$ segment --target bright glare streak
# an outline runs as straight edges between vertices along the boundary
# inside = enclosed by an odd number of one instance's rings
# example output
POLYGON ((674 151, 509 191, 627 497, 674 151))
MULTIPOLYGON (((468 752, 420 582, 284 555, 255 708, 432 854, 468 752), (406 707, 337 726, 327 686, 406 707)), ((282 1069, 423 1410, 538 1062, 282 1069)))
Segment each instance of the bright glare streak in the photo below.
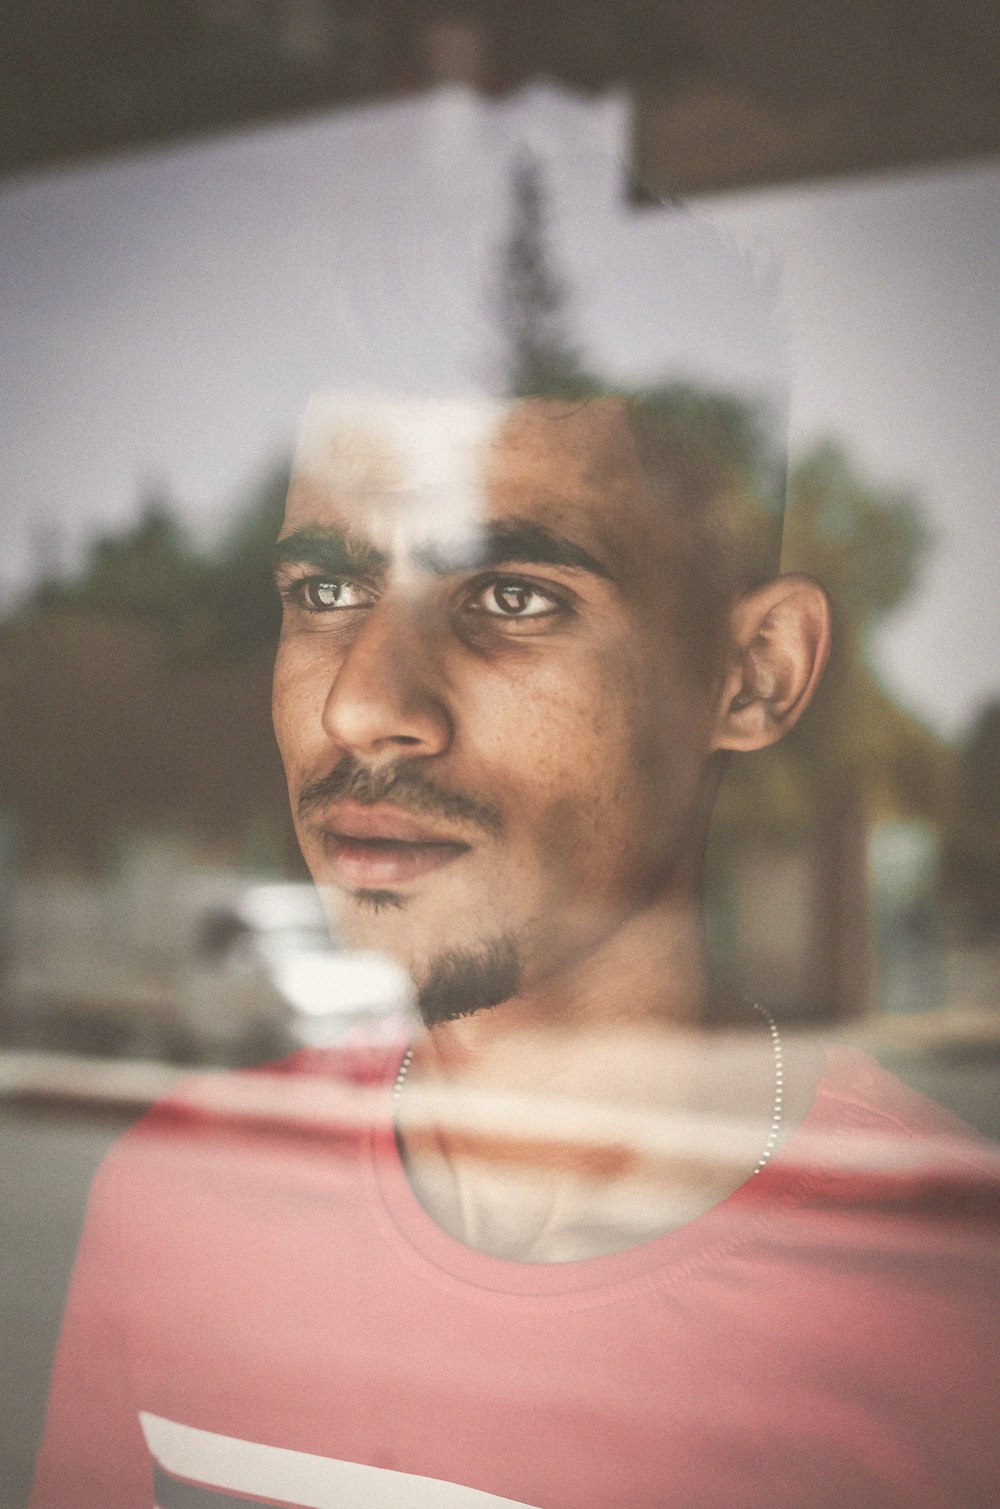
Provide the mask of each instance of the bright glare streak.
POLYGON ((401 966, 381 954, 361 951, 336 953, 318 949, 297 951, 273 964, 274 982, 281 994, 295 1010, 308 1017, 333 1017, 363 1015, 381 1016, 409 1011, 413 1003, 413 986, 407 973, 401 966))

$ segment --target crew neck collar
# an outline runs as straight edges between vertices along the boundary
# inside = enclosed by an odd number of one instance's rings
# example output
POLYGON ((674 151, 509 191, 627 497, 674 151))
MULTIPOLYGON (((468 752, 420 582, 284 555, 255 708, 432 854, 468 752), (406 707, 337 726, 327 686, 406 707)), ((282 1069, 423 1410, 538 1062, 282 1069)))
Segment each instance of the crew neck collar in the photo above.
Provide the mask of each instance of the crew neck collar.
POLYGON ((610 1255, 563 1262, 533 1263, 495 1257, 470 1248, 445 1232, 421 1206, 409 1182, 394 1132, 392 1090, 405 1050, 401 1048, 386 1057, 382 1090, 386 1103, 375 1119, 362 1153, 367 1194, 375 1220, 387 1242, 411 1265, 420 1268, 436 1283, 500 1295, 546 1298, 563 1295, 571 1302, 597 1302, 666 1274, 673 1276, 726 1255, 754 1237, 779 1209, 798 1204, 809 1177, 786 1156, 798 1136, 818 1117, 817 1100, 803 1122, 767 1166, 697 1218, 638 1245, 610 1255))

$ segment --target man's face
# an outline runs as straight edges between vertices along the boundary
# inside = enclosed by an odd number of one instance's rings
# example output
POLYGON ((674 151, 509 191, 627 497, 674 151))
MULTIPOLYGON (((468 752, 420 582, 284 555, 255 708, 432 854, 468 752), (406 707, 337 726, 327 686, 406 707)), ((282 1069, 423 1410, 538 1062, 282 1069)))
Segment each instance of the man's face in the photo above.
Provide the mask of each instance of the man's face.
POLYGON ((713 688, 698 683, 675 633, 679 557, 668 512, 646 497, 625 423, 613 402, 578 406, 530 403, 444 426, 429 411, 373 410, 364 424, 331 419, 297 469, 278 546, 278 582, 285 608, 274 682, 274 719, 302 850, 317 885, 340 893, 340 923, 353 945, 384 950, 404 963, 424 996, 427 1019, 463 1014, 551 978, 605 942, 627 918, 670 895, 697 835, 713 715, 713 688))

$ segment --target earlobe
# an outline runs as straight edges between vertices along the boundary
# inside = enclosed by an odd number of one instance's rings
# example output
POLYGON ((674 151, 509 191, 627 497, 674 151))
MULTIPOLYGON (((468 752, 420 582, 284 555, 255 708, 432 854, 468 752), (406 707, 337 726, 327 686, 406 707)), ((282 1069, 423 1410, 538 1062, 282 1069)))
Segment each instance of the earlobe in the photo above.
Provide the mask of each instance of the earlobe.
POLYGON ((811 699, 830 655, 831 614, 828 596, 816 580, 798 574, 779 577, 739 599, 731 613, 729 662, 719 699, 713 749, 748 751, 764 747, 780 739, 798 720, 811 699))

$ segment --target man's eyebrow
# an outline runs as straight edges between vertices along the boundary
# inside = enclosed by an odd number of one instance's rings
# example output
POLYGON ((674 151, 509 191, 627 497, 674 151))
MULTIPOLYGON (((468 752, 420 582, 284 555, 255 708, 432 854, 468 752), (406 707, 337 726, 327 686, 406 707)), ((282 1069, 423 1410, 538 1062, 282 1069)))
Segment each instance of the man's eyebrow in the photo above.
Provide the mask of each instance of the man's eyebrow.
MULTIPOLYGON (((603 579, 611 580, 611 572, 604 564, 581 545, 536 521, 510 518, 488 521, 478 535, 474 561, 477 566, 488 566, 512 563, 560 566, 589 573, 603 579)), ((414 558, 425 569, 438 573, 453 571, 456 565, 432 545, 419 547, 414 558)))
POLYGON ((374 572, 384 570, 388 562, 387 556, 372 546, 354 541, 334 530, 308 529, 298 530, 278 540, 273 550, 272 561, 275 568, 287 563, 299 563, 308 564, 331 575, 353 572, 374 572))

